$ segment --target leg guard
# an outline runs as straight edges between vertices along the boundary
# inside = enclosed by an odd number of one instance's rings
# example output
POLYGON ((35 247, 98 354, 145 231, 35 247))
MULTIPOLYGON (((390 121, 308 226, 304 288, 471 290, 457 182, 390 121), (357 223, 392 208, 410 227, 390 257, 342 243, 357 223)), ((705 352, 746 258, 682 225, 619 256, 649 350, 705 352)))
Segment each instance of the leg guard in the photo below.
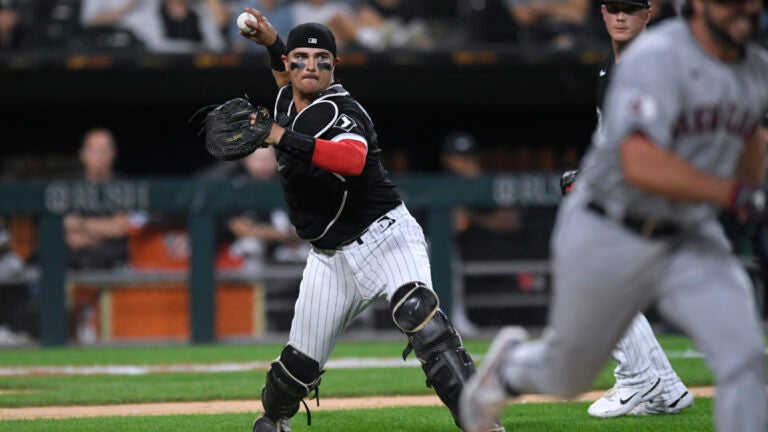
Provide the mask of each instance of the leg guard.
POLYGON ((433 388, 442 401, 449 408, 458 426, 458 403, 460 394, 465 382, 475 373, 474 363, 462 344, 460 337, 446 316, 439 308, 439 304, 436 294, 422 283, 415 282, 403 286, 396 291, 390 302, 393 318, 397 327, 408 336, 409 345, 404 354, 405 358, 412 348, 421 363, 427 378, 427 386, 433 388))
MULTIPOLYGON (((282 352, 279 359, 272 362, 271 367, 267 374, 267 379, 262 391, 262 402, 264 409, 264 415, 276 423, 294 416, 297 412, 301 401, 319 386, 321 372, 318 362, 300 352, 288 344, 282 352)), ((308 423, 312 421, 308 414, 308 423)))

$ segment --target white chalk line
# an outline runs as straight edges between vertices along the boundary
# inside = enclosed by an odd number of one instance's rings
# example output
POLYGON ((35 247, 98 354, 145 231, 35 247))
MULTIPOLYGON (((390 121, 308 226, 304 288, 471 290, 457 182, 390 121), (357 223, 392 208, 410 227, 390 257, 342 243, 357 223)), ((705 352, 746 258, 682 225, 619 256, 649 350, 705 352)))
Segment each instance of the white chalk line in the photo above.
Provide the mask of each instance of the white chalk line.
MULTIPOLYGON (((126 365, 48 366, 0 367, 0 376, 64 375, 127 375, 132 376, 159 373, 206 373, 239 372, 265 370, 269 367, 270 361, 256 361, 252 362, 235 362, 208 364, 175 364, 153 365, 126 365)), ((420 367, 420 362, 414 358, 404 361, 399 357, 385 358, 369 358, 348 357, 328 360, 324 369, 354 369, 420 367)), ((694 350, 689 349, 682 351, 670 351, 666 353, 669 359, 702 358, 701 354, 694 350)), ((482 360, 483 355, 472 355, 475 360, 482 360)))

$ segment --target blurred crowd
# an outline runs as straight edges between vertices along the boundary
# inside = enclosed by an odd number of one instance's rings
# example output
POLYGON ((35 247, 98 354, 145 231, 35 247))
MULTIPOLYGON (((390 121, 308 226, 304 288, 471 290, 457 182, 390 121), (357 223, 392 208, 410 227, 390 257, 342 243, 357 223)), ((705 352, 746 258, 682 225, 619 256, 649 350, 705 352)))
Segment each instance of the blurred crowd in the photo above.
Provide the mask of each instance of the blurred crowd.
MULTIPOLYGON (((128 50, 164 53, 235 52, 258 51, 258 47, 241 37, 234 21, 246 5, 261 10, 284 38, 292 26, 308 21, 323 22, 335 32, 340 50, 358 50, 375 52, 400 49, 419 50, 438 50, 502 44, 506 46, 531 44, 565 50, 582 43, 605 42, 597 0, 0 0, 0 50, 57 50, 73 52, 112 50, 128 50)), ((653 23, 675 14, 678 0, 653 0, 653 23)))

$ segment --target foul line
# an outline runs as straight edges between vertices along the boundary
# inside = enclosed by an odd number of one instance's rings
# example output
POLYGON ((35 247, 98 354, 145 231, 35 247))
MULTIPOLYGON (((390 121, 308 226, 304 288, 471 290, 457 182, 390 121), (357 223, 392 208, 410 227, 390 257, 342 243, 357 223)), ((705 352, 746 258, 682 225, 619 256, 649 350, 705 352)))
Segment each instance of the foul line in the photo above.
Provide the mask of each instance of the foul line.
MULTIPOLYGON (((0 367, 0 376, 61 375, 143 375, 157 373, 209 373, 255 371, 269 369, 270 361, 256 361, 252 362, 201 364, 129 365, 47 366, 11 367, 0 367)), ((400 358, 351 358, 330 359, 324 367, 330 369, 398 368, 407 367, 420 367, 420 362, 414 359, 404 361, 400 358)), ((668 358, 702 358, 701 354, 693 350, 671 351, 666 353, 668 358)), ((481 360, 483 355, 473 355, 474 360, 481 360)))

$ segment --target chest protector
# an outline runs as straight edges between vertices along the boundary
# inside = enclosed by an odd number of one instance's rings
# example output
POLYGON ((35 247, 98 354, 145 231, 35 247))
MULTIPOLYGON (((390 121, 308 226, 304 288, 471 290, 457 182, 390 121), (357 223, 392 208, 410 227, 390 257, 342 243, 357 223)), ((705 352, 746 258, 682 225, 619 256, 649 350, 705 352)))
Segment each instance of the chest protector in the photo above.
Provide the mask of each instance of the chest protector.
MULTIPOLYGON (((339 218, 347 201, 349 189, 346 179, 341 175, 323 170, 305 162, 285 151, 276 148, 279 174, 283 187, 285 200, 289 208, 291 221, 301 238, 310 241, 320 240, 339 218)), ((299 113, 296 113, 293 103, 291 84, 280 89, 275 106, 275 119, 278 124, 299 133, 319 138, 333 125, 340 112, 333 98, 345 97, 349 94, 339 85, 332 86, 322 93, 320 97, 299 113)))

